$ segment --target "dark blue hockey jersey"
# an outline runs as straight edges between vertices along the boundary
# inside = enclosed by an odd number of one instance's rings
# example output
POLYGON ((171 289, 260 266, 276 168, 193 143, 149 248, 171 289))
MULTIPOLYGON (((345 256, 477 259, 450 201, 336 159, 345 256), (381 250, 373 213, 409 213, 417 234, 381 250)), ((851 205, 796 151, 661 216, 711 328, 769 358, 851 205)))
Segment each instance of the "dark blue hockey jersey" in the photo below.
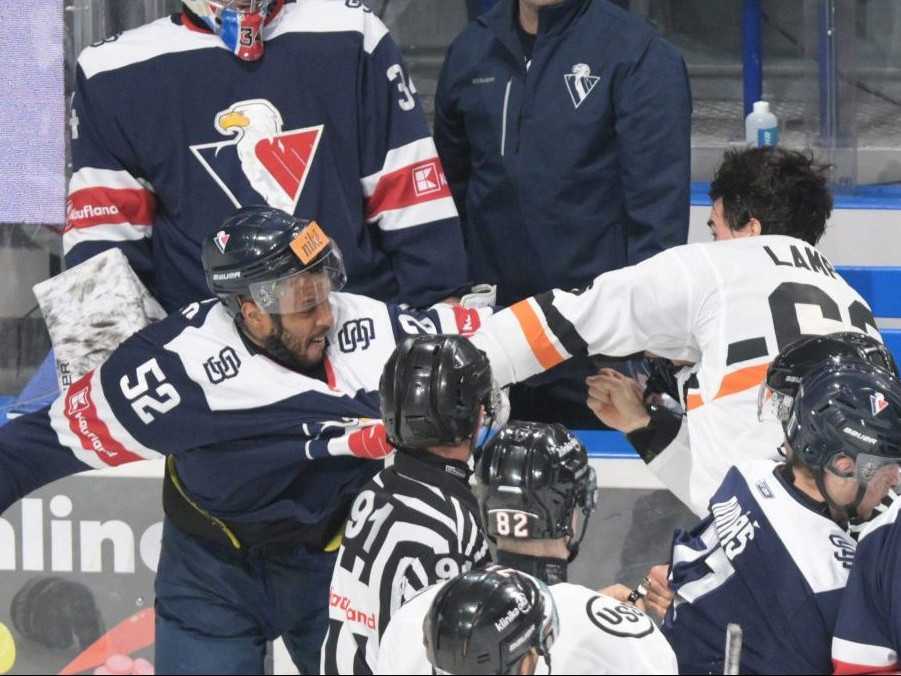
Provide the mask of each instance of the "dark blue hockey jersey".
POLYGON ((411 79, 384 24, 362 4, 337 0, 301 0, 287 3, 264 30, 266 50, 260 62, 239 61, 216 36, 179 15, 167 17, 86 48, 79 58, 71 124, 73 168, 63 243, 68 265, 76 264, 107 248, 119 246, 162 305, 169 311, 208 296, 200 261, 200 244, 238 207, 263 203, 322 223, 342 249, 348 270, 350 291, 424 307, 447 296, 465 283, 465 256, 456 210, 411 79))
POLYGON ((671 577, 675 598, 662 627, 678 658, 680 673, 722 673, 726 624, 738 623, 744 631, 740 673, 831 673, 830 646, 840 599, 853 561, 855 544, 844 530, 796 492, 776 470, 776 462, 756 461, 731 469, 710 502, 710 515, 690 532, 678 531, 674 537, 671 577))
POLYGON ((149 325, 121 344, 103 364, 71 385, 49 408, 11 421, 0 429, 0 512, 37 487, 72 473, 168 455, 174 456, 177 473, 191 497, 208 513, 231 521, 257 524, 285 520, 317 525, 343 504, 382 466, 364 458, 383 457, 387 445, 379 418, 378 385, 381 370, 401 336, 426 332, 467 333, 477 329, 488 309, 465 309, 460 306, 438 305, 422 313, 350 293, 332 294, 335 325, 326 338, 325 381, 285 368, 255 349, 239 332, 219 301, 211 300, 193 304, 159 322, 149 325))
POLYGON ((849 674, 898 673, 898 650, 901 645, 901 524, 898 519, 901 500, 896 498, 889 510, 874 519, 861 534, 856 552, 854 565, 841 604, 832 645, 834 674, 849 674))

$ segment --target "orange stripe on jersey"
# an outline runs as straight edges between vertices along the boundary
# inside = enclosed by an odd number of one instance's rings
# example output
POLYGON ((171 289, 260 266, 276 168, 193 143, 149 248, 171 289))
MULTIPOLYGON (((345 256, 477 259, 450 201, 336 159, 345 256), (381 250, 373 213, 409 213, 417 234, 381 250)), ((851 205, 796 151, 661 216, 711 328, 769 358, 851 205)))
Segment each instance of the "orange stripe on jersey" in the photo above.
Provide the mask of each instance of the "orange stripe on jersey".
POLYGON ((687 410, 690 411, 704 405, 704 402, 700 394, 688 394, 686 398, 686 402, 687 410))
POLYGON ((754 366, 743 368, 729 374, 724 377, 719 390, 714 398, 718 398, 744 391, 748 389, 758 387, 765 379, 769 363, 765 363, 754 366))
POLYGON ((558 351, 543 328, 537 314, 526 299, 509 307, 517 319, 528 343, 537 360, 545 370, 549 369, 564 361, 564 357, 558 351))

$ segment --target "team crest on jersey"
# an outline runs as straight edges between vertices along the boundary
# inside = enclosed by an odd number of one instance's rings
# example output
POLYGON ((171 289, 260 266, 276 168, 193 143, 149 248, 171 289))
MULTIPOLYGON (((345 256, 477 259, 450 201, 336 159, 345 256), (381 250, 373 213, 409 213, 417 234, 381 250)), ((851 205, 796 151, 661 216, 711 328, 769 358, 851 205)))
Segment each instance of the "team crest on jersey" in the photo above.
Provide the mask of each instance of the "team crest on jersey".
POLYGON ((229 138, 223 141, 191 145, 190 150, 219 187, 223 190, 237 209, 243 207, 239 195, 249 202, 258 201, 259 196, 270 206, 290 213, 294 213, 316 155, 324 125, 289 130, 285 130, 282 116, 277 108, 266 99, 252 99, 237 102, 214 115, 213 126, 220 134, 229 138))
POLYGON ((571 73, 564 75, 564 80, 574 106, 577 109, 589 95, 595 87, 600 79, 600 76, 592 76, 590 67, 584 63, 579 63, 572 66, 571 73))
POLYGON ((217 246, 221 253, 225 253, 226 246, 230 238, 230 234, 224 231, 220 231, 216 234, 215 241, 217 246))
POLYGON ((870 395, 870 402, 873 415, 878 415, 890 405, 885 399, 884 393, 877 392, 870 395))

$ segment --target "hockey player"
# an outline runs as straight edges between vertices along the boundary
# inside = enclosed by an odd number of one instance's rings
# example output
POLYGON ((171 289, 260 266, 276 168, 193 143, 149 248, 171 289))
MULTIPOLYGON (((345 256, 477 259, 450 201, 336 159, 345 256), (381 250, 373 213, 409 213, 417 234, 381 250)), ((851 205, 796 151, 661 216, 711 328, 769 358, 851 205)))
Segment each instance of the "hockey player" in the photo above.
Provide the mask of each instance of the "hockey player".
POLYGON ((489 357, 495 378, 502 385, 522 381, 575 355, 596 354, 623 356, 643 351, 694 365, 693 370, 680 372, 679 398, 686 415, 683 441, 651 460, 649 467, 678 498, 699 515, 706 514, 708 500, 733 464, 749 458, 775 458, 782 431, 774 421, 761 427, 755 416, 757 390, 774 355, 799 337, 849 330, 879 335, 871 312, 864 300, 838 276, 829 260, 813 247, 823 233, 832 202, 826 186, 825 169, 800 153, 774 147, 729 151, 710 188, 714 202, 709 223, 717 241, 672 248, 632 267, 600 275, 588 287, 574 292, 554 291, 521 301, 490 319, 473 340, 489 357))
POLYGON ((482 570, 470 571, 440 586, 429 608, 424 622, 419 623, 417 634, 422 635, 428 657, 428 670, 416 673, 471 674, 534 674, 543 663, 547 673, 568 673, 559 669, 551 657, 559 630, 554 600, 543 583, 520 572, 494 565, 482 570))
POLYGON ((365 485, 351 507, 330 588, 328 633, 323 646, 322 674, 346 673, 369 674, 375 668, 381 637, 395 610, 424 588, 489 561, 488 545, 481 530, 477 503, 469 488, 469 463, 483 414, 492 420, 499 411, 497 402, 493 400, 491 374, 486 357, 467 340, 456 336, 421 336, 401 342, 387 362, 379 385, 383 418, 388 438, 398 449, 394 463, 365 485))
POLYGON ((901 612, 899 582, 901 559, 901 526, 898 517, 901 501, 896 499, 888 510, 872 521, 864 530, 859 540, 850 576, 841 601, 832 644, 832 661, 835 674, 865 674, 898 673, 900 665, 898 655, 901 650, 901 612))
MULTIPOLYGON (((649 359, 647 364, 648 378, 643 387, 636 381, 612 369, 603 369, 591 380, 588 405, 607 426, 625 433, 638 454, 649 463, 671 445, 686 441, 680 435, 683 412, 675 402, 679 397, 675 376, 679 368, 664 359, 649 359)), ((854 332, 840 332, 831 334, 801 338, 782 350, 769 365, 766 377, 758 392, 758 419, 762 422, 778 421, 785 424, 801 379, 823 361, 848 358, 866 361, 897 376, 898 372, 893 356, 881 341, 866 334, 854 332)))
MULTIPOLYGON (((526 573, 549 585, 560 618, 560 633, 550 653, 554 673, 574 674, 675 673, 676 661, 672 650, 654 622, 637 608, 583 586, 566 583, 568 563, 575 559, 596 501, 597 483, 584 446, 562 426, 516 421, 507 425, 483 450, 476 470, 480 508, 488 534, 497 540, 497 564, 526 573)), ((442 586, 438 584, 411 600, 397 612, 385 632, 379 653, 377 673, 430 674, 430 666, 424 649, 410 638, 419 635, 425 616, 442 586)))
POLYGON ((79 57, 71 117, 73 173, 69 186, 64 252, 70 266, 113 246, 121 248, 140 277, 168 312, 208 296, 200 260, 200 245, 237 207, 263 204, 324 223, 345 254, 350 290, 386 301, 400 300, 421 308, 453 294, 466 280, 466 261, 457 213, 416 92, 399 50, 381 21, 359 0, 184 0, 182 12, 114 36, 86 48, 79 57))
POLYGON ((0 512, 37 487, 69 474, 167 455, 163 499, 166 516, 156 587, 156 663, 159 673, 262 673, 266 639, 282 635, 297 666, 307 673, 316 672, 327 619, 328 585, 335 559, 335 537, 357 492, 381 465, 370 461, 391 451, 380 422, 377 389, 381 368, 400 337, 426 329, 454 331, 461 308, 437 307, 424 314, 340 291, 345 275, 340 250, 318 225, 267 207, 242 209, 204 243, 203 261, 210 288, 219 298, 193 304, 128 338, 100 367, 79 379, 50 408, 12 421, 0 430, 0 512))
POLYGON ((722 673, 726 624, 738 623, 744 631, 740 673, 831 673, 830 646, 840 601, 854 557, 855 543, 844 530, 850 517, 868 518, 875 507, 898 482, 901 459, 901 383, 889 373, 866 362, 841 358, 824 361, 802 379, 785 426, 785 464, 764 460, 748 461, 732 469, 711 499, 709 516, 690 532, 677 531, 673 541, 671 580, 676 595, 663 627, 676 653, 681 673, 722 673))

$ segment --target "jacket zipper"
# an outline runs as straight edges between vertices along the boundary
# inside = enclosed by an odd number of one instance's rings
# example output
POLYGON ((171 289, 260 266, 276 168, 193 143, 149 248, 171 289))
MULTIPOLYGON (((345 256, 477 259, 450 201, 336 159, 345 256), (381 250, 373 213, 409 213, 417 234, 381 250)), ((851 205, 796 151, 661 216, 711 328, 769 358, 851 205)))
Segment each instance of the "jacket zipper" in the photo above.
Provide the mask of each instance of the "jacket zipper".
POLYGON ((506 86, 503 106, 502 119, 502 130, 500 150, 500 154, 503 158, 505 154, 505 149, 507 125, 508 105, 513 78, 511 77, 506 86))

